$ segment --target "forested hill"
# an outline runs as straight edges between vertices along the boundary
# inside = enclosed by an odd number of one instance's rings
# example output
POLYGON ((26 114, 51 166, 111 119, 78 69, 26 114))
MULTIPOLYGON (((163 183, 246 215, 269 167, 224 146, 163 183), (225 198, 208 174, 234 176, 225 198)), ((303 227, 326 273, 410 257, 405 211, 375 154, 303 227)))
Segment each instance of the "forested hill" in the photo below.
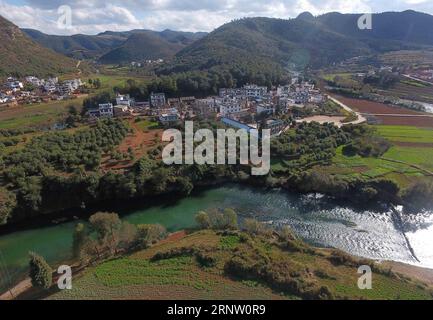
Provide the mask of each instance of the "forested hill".
POLYGON ((173 57, 177 52, 184 48, 184 44, 177 42, 170 42, 158 36, 151 33, 137 33, 129 37, 126 42, 121 45, 120 47, 110 51, 99 59, 99 62, 106 64, 127 63, 127 62, 148 60, 165 59, 173 57))
POLYGON ((198 33, 174 31, 168 29, 160 32, 148 30, 134 30, 122 32, 117 32, 109 31, 95 35, 86 35, 80 34, 69 36, 48 35, 36 30, 30 29, 23 29, 24 32, 36 42, 59 53, 72 57, 80 59, 97 59, 101 58, 100 62, 105 63, 113 63, 130 62, 136 60, 163 58, 172 57, 181 49, 206 35, 206 33, 198 33))
POLYGON ((45 76, 51 74, 60 74, 75 71, 76 61, 54 52, 49 49, 45 48, 33 41, 16 26, 7 20, 0 16, 0 76, 17 75, 36 75, 45 76))
POLYGON ((331 13, 316 17, 308 13, 301 14, 298 18, 289 20, 266 18, 247 18, 231 22, 222 26, 207 36, 184 49, 177 54, 177 61, 163 71, 167 73, 174 71, 207 70, 217 66, 241 64, 248 60, 252 63, 267 63, 272 60, 283 66, 294 64, 300 67, 318 67, 341 61, 348 58, 393 50, 408 49, 414 49, 433 45, 433 16, 412 11, 373 14, 373 30, 359 30, 357 22, 361 14, 349 14, 331 13))

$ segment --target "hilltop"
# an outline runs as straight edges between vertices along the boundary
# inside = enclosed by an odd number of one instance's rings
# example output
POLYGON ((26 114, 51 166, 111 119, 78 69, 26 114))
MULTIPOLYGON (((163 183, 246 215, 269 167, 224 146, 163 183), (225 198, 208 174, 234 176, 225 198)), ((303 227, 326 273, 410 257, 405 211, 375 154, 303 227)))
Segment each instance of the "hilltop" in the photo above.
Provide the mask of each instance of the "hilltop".
POLYGON ((56 53, 34 42, 15 25, 0 16, 0 76, 17 75, 21 76, 28 75, 32 75, 45 76, 53 74, 57 75, 65 73, 74 72, 77 62, 62 55, 56 53))
POLYGON ((433 35, 426 31, 433 28, 433 16, 413 11, 373 14, 373 30, 359 30, 357 21, 361 15, 352 14, 329 13, 321 16, 315 17, 309 13, 302 13, 298 18, 287 20, 268 18, 247 18, 227 23, 200 40, 195 42, 178 53, 176 61, 170 66, 161 71, 167 73, 179 71, 208 70, 218 66, 236 66, 246 59, 252 63, 269 64, 274 61, 283 67, 295 65, 300 68, 307 67, 319 67, 336 63, 349 58, 397 50, 410 49, 419 49, 433 46, 433 35))
POLYGON ((96 35, 86 35, 80 34, 69 36, 48 35, 36 30, 30 29, 23 29, 24 32, 36 42, 59 53, 72 57, 80 59, 95 59, 102 63, 116 63, 129 62, 137 60, 165 59, 173 57, 180 50, 207 34, 198 32, 198 33, 174 31, 168 29, 160 32, 148 30, 135 30, 120 32, 107 31, 96 35))

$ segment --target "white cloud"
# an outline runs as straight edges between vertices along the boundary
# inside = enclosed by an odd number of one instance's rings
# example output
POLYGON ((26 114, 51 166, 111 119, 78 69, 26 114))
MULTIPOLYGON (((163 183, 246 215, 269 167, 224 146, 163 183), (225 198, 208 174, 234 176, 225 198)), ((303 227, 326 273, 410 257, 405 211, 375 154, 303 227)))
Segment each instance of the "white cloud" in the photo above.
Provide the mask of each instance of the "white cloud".
POLYGON ((309 11, 315 15, 333 11, 337 11, 345 13, 352 12, 360 13, 411 9, 433 13, 433 0, 395 0, 390 4, 388 0, 247 0, 112 0, 108 2, 103 0, 26 0, 18 2, 14 0, 0 0, 0 14, 21 27, 32 28, 51 34, 68 34, 79 33, 94 34, 108 30, 119 31, 140 28, 160 30, 168 28, 172 29, 190 31, 210 31, 224 23, 237 18, 257 16, 284 18, 294 17, 304 11, 309 11), (57 20, 59 16, 56 9, 62 5, 69 5, 72 9, 72 27, 67 30, 57 27, 57 20))

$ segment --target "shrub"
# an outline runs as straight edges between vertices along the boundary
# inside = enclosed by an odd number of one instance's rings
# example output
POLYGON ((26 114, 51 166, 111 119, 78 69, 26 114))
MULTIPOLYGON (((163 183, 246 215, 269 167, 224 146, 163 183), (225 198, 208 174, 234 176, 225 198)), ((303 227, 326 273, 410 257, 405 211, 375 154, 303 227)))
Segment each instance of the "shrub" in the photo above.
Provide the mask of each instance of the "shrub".
POLYGON ((208 214, 206 212, 202 211, 199 211, 195 217, 196 222, 202 230, 203 229, 209 229, 211 226, 210 218, 208 214))
POLYGON ((158 224, 154 225, 138 225, 137 228, 137 241, 139 245, 140 246, 144 248, 148 247, 157 242, 163 239, 167 236, 167 232, 165 228, 161 225, 158 224))
POLYGON ((35 253, 30 252, 30 263, 29 261, 30 272, 29 274, 31 279, 32 285, 35 287, 47 289, 51 287, 52 283, 52 275, 53 271, 43 257, 40 256, 35 253))

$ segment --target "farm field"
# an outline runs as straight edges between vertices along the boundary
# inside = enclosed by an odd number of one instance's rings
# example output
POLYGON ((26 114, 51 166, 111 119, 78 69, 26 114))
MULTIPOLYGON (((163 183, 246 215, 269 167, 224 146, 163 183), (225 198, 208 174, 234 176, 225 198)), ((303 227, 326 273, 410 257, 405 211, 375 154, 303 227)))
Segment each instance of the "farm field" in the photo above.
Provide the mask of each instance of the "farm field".
POLYGON ((331 250, 312 248, 298 240, 288 240, 298 248, 304 248, 309 250, 283 250, 275 236, 262 237, 258 236, 251 238, 237 231, 225 233, 206 230, 190 234, 181 239, 165 241, 150 248, 122 258, 112 260, 87 270, 74 283, 73 289, 56 293, 47 299, 164 299, 175 300, 181 295, 183 299, 299 299, 300 297, 290 291, 290 286, 281 285, 280 290, 275 290, 271 280, 248 280, 248 270, 238 276, 231 275, 226 263, 233 260, 234 255, 238 257, 234 261, 243 261, 245 266, 257 263, 266 263, 266 272, 279 275, 274 281, 288 279, 312 287, 320 287, 335 297, 345 297, 351 299, 391 299, 399 297, 403 299, 432 299, 424 284, 405 278, 395 277, 385 271, 378 271, 375 276, 375 290, 358 290, 357 285, 357 268, 352 265, 356 259, 350 257, 342 263, 333 263, 332 257, 339 254, 331 250), (202 250, 214 262, 205 266, 193 250, 202 250), (159 258, 154 256, 159 253, 159 258))
POLYGON ((409 146, 416 146, 424 144, 427 146, 433 146, 433 128, 421 128, 410 126, 375 126, 375 128, 380 135, 384 137, 398 145, 409 146))
POLYGON ((136 121, 132 119, 127 120, 128 124, 132 131, 122 142, 116 150, 122 154, 133 154, 133 158, 117 160, 113 159, 108 153, 102 160, 102 165, 104 169, 113 170, 119 170, 128 168, 133 164, 135 160, 142 157, 153 147, 157 146, 161 139, 163 130, 159 128, 158 123, 145 118, 136 121))
POLYGON ((0 129, 22 129, 32 127, 37 127, 51 125, 57 122, 61 116, 65 114, 69 106, 74 105, 79 111, 85 98, 84 96, 76 99, 60 101, 54 101, 42 104, 28 105, 24 105, 13 107, 0 111, 0 129))
POLYGON ((433 85, 429 86, 409 79, 400 82, 394 87, 387 90, 379 90, 379 93, 388 96, 394 96, 398 97, 402 99, 412 100, 424 102, 432 104, 433 102, 433 85))
POLYGON ((417 112, 412 110, 396 107, 376 102, 365 100, 355 99, 338 96, 337 99, 343 103, 361 113, 370 114, 379 120, 381 124, 385 125, 404 126, 411 126, 420 127, 433 128, 433 118, 429 113, 424 118, 424 113, 417 112), (403 115, 420 115, 420 117, 406 117, 403 115), (377 117, 373 115, 378 114, 377 117))
MULTIPOLYGON (((69 106, 74 105, 79 111, 82 107, 83 102, 87 95, 83 95, 75 99, 60 101, 53 101, 46 103, 30 105, 21 105, 0 110, 0 129, 10 129, 48 126, 54 124, 66 113, 69 106)), ((101 83, 101 88, 94 90, 94 94, 104 91, 109 91, 116 87, 123 87, 131 77, 116 75, 93 74, 84 78, 82 82, 86 82, 90 79, 100 79, 101 83)), ((144 81, 146 78, 135 78, 132 80, 140 81, 144 81)))
POLYGON ((332 166, 323 169, 334 174, 346 176, 355 176, 369 178, 388 178, 395 181, 404 189, 413 182, 418 177, 422 177, 429 176, 425 170, 429 171, 433 171, 433 129, 420 128, 407 126, 376 126, 378 133, 392 142, 393 146, 380 158, 365 158, 358 156, 349 157, 342 154, 342 148, 338 149, 332 166), (398 162, 388 161, 393 160, 398 162))

